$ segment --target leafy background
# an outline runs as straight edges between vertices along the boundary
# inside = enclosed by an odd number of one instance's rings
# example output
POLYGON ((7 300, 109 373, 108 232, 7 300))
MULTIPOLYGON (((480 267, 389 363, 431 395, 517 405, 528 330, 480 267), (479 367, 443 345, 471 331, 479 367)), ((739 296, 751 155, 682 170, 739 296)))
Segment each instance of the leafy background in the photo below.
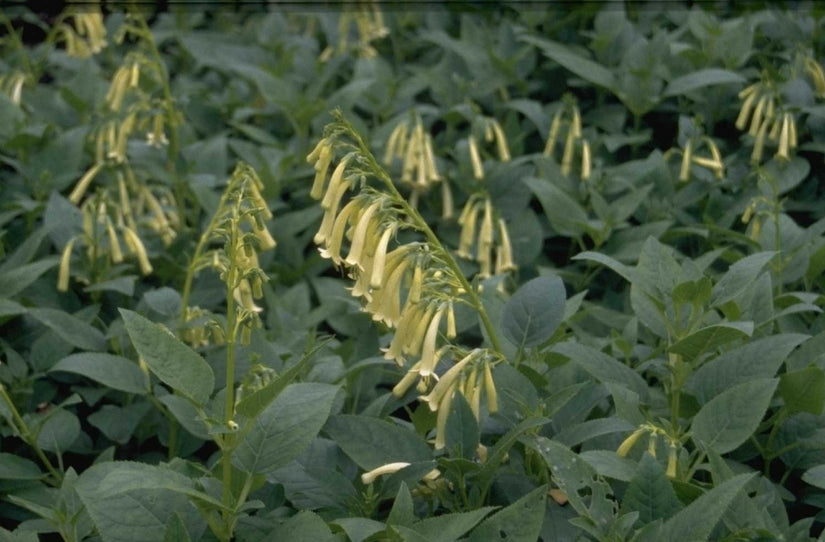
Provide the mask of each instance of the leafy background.
MULTIPOLYGON (((825 252, 822 166, 825 137, 822 9, 757 6, 718 12, 709 6, 588 4, 557 9, 509 4, 495 10, 443 5, 412 11, 388 4, 307 11, 236 7, 203 12, 177 5, 159 13, 129 7, 104 13, 106 46, 94 52, 94 35, 76 17, 4 7, 0 86, 1 156, 0 383, 0 536, 5 540, 459 540, 812 540, 821 535, 825 490, 825 331, 821 308, 825 252), (324 211, 309 195, 314 170, 305 159, 338 109, 379 157, 397 125, 420 118, 457 211, 445 218, 443 192, 437 187, 418 194, 418 210, 446 247, 459 248, 458 212, 471 197, 487 197, 508 227, 517 271, 484 279, 475 260, 457 258, 464 272, 477 280, 505 358, 493 371, 500 409, 477 417, 459 393, 448 415, 445 450, 432 449, 436 418, 412 391, 398 399, 390 391, 404 373, 380 355, 393 333, 372 320, 347 290, 352 282, 319 254, 312 241, 324 211), (211 316, 222 326, 232 317, 219 274, 204 268, 187 284, 198 248, 239 161, 256 171, 277 247, 258 256, 263 283, 260 321, 237 351, 234 383, 254 395, 239 404, 244 439, 233 450, 229 490, 218 465, 232 433, 216 422, 226 389, 227 350, 204 327, 211 316), (149 273, 123 228, 117 230, 128 256, 114 262, 112 238, 87 234, 118 215, 121 182, 141 198, 134 228, 152 268, 149 273), (112 96, 118 71, 137 64, 141 79, 117 105, 112 96), (361 473, 400 460, 410 466, 366 484, 361 473), (499 123, 512 160, 485 138, 491 118, 499 123), (740 117, 754 83, 770 123, 755 121, 757 100, 740 117), (57 289, 61 261, 72 238, 68 291, 57 289), (469 148, 479 145, 484 179, 478 179, 469 148), (101 163, 81 197, 77 183, 101 163), (204 312, 181 319, 190 305, 204 312), (579 115, 582 134, 569 136, 579 115), (123 130, 132 112, 136 129, 123 130)), ((459 343, 469 348, 492 346, 471 310, 457 311, 459 343)), ((387 170, 399 179, 399 162, 387 170)))

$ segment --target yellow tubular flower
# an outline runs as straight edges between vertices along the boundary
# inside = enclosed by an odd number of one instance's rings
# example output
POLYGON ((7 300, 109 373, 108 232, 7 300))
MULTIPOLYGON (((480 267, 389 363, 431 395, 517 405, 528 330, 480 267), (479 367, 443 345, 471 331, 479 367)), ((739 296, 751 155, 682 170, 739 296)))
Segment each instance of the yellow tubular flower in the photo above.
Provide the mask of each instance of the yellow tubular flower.
POLYGON ((309 195, 314 199, 321 199, 322 195, 324 192, 324 186, 327 172, 333 156, 333 151, 331 145, 327 144, 320 149, 319 157, 315 164, 314 168, 316 172, 313 184, 309 195))
POLYGON ((435 158, 432 145, 432 137, 427 133, 424 142, 424 153, 426 164, 428 181, 438 181, 441 177, 437 169, 435 158))
POLYGON ((64 292, 68 291, 69 283, 70 268, 71 254, 76 238, 72 238, 66 245, 63 250, 59 266, 58 283, 57 288, 59 292, 64 292))
POLYGON ((111 258, 114 263, 121 263, 123 260, 123 256, 120 245, 111 220, 107 218, 106 223, 107 232, 109 240, 111 254, 111 258))
POLYGON ((103 163, 97 163, 85 173, 75 186, 68 199, 73 203, 77 205, 87 190, 91 182, 103 166, 103 163))
POLYGON ((404 353, 414 357, 419 355, 422 349, 423 342, 429 325, 433 317, 434 307, 428 306, 422 318, 417 321, 412 323, 414 330, 408 337, 408 341, 402 346, 402 350, 404 353))
POLYGON ((364 269, 360 261, 366 240, 366 233, 373 216, 382 204, 382 200, 378 199, 367 208, 360 216, 353 236, 352 241, 348 255, 344 262, 350 266, 356 266, 363 271, 364 269))
POLYGON ((666 474, 669 478, 675 478, 677 474, 677 454, 678 450, 675 444, 671 443, 669 448, 668 461, 667 465, 666 474))
POLYGON ((446 372, 440 379, 428 395, 419 398, 428 404, 430 410, 434 412, 438 410, 441 401, 446 392, 452 388, 458 377, 470 361, 476 359, 481 353, 481 349, 474 349, 446 372))
POLYGON ((575 135, 572 129, 568 131, 565 143, 561 165, 561 173, 566 176, 569 175, 572 168, 572 164, 574 149, 575 135))
POLYGON ((756 136, 763 118, 763 111, 766 104, 768 100, 768 97, 763 95, 759 99, 751 121, 749 133, 752 136, 756 136))
POLYGON ((573 117, 571 130, 573 133, 575 138, 581 138, 582 134, 581 121, 580 113, 578 107, 574 105, 573 110, 573 117))
POLYGON ((825 97, 825 73, 819 63, 814 58, 807 57, 805 60, 805 70, 811 77, 813 81, 817 97, 825 97))
POLYGON ((397 228, 395 223, 384 229, 375 251, 374 261, 369 282, 371 288, 380 288, 384 277, 384 272, 387 254, 387 249, 389 241, 394 234, 397 228))
POLYGON ((313 149, 307 156, 306 159, 307 163, 313 163, 317 162, 320 157, 321 153, 324 148, 329 146, 329 142, 326 138, 322 138, 313 149))
POLYGON ((655 458, 657 457, 657 449, 658 437, 655 432, 651 432, 648 439, 648 453, 655 458))
POLYGON ((416 126, 409 138, 403 160, 401 181, 407 183, 412 182, 412 175, 417 163, 421 142, 418 136, 418 126, 416 126))
POLYGON ((145 275, 151 273, 153 269, 147 255, 144 245, 138 235, 129 227, 124 227, 123 230, 124 239, 129 249, 136 255, 141 271, 145 275))
POLYGON ((452 192, 447 180, 443 179, 441 182, 442 199, 442 220, 448 220, 454 216, 454 205, 452 192))
POLYGON ((398 325, 401 314, 400 296, 401 284, 405 273, 411 263, 410 259, 403 257, 391 272, 382 286, 375 294, 372 302, 367 305, 366 309, 373 314, 372 318, 376 321, 382 321, 387 325, 393 327, 398 325))
POLYGON ((647 427, 643 426, 637 429, 629 436, 622 442, 617 450, 617 455, 621 457, 625 457, 627 455, 634 445, 645 432, 647 432, 647 427))
POLYGON ((449 339, 453 339, 457 336, 456 330, 456 326, 454 308, 453 302, 451 299, 448 304, 447 315, 447 324, 446 337, 449 339))
POLYGON ((436 427, 436 437, 434 447, 437 450, 443 449, 446 444, 446 425, 453 396, 455 392, 455 386, 453 385, 445 394, 438 408, 438 411, 436 427))
POLYGON ((469 144, 469 150, 474 178, 480 180, 484 178, 484 172, 482 163, 475 139, 472 135, 468 138, 469 144))
POLYGON ((406 136, 407 124, 402 122, 397 125, 392 131, 387 141, 383 158, 383 163, 386 165, 390 165, 394 156, 399 156, 400 152, 399 151, 404 148, 400 145, 406 142, 406 136))
POLYGON ((562 109, 558 109, 554 115, 545 147, 543 151, 543 155, 549 157, 553 155, 555 144, 560 128, 561 123, 562 109))
POLYGON ((257 306, 254 301, 251 287, 247 279, 242 279, 237 287, 233 292, 233 296, 238 304, 247 311, 257 313, 262 312, 262 307, 257 306))
POLYGON ((347 156, 342 160, 334 170, 331 176, 330 181, 321 202, 321 207, 324 209, 328 209, 332 207, 336 201, 340 200, 339 194, 340 192, 339 188, 341 184, 347 185, 347 183, 342 183, 343 174, 350 160, 350 156, 347 156))
POLYGON ((421 296, 421 292, 423 285, 423 269, 419 262, 415 262, 415 266, 413 272, 413 277, 411 286, 408 295, 408 303, 419 303, 421 296))
POLYGON ((462 227, 460 235, 459 246, 456 252, 458 256, 469 259, 473 257, 470 252, 474 243, 477 217, 480 202, 469 199, 465 205, 464 211, 458 221, 462 227))
POLYGON ((495 138, 499 157, 502 162, 507 162, 511 160, 511 156, 505 135, 498 121, 492 121, 492 128, 495 134, 495 138))
POLYGON ((740 130, 744 130, 753 107, 753 104, 757 96, 757 92, 751 92, 746 97, 741 108, 735 124, 736 128, 740 130))
POLYGON ((478 239, 479 248, 484 247, 487 249, 492 246, 494 236, 493 229, 493 214, 492 203, 488 197, 484 202, 484 212, 478 239))
POLYGON ((397 324, 397 330, 388 348, 384 349, 384 359, 394 359, 399 366, 403 364, 404 360, 404 345, 408 342, 408 338, 415 330, 416 321, 421 315, 422 310, 419 305, 415 304, 414 305, 405 307, 397 324))
POLYGON ((753 152, 752 150, 751 161, 753 163, 759 163, 762 157, 765 140, 766 135, 767 127, 770 122, 768 119, 762 125, 758 132, 756 137, 753 152))
POLYGON ((779 138, 779 146, 775 157, 782 160, 789 160, 789 119, 790 115, 787 113, 783 115, 780 135, 779 138))
POLYGON ((498 406, 497 393, 492 375, 491 364, 490 362, 484 362, 484 386, 487 398, 488 410, 491 414, 498 412, 498 406))
POLYGON ((693 141, 689 140, 686 145, 683 155, 682 165, 680 170, 679 181, 685 182, 689 180, 690 176, 690 166, 692 158, 692 142, 693 141))
POLYGON ((791 113, 788 113, 789 119, 789 147, 792 149, 797 147, 797 135, 795 119, 791 113))
POLYGON ((423 342, 421 357, 421 364, 419 372, 422 377, 427 377, 431 375, 435 368, 437 362, 435 354, 436 350, 436 345, 439 327, 443 315, 447 307, 445 303, 435 313, 428 325, 423 342))
POLYGON ((393 463, 388 463, 361 475, 361 480, 364 485, 368 485, 374 482, 375 479, 382 475, 394 473, 410 465, 406 462, 395 462, 393 463))
POLYGON ((518 269, 513 261, 512 256, 512 246, 505 220, 500 218, 498 222, 499 230, 499 241, 500 243, 497 252, 497 274, 518 269))
POLYGON ((326 248, 319 248, 320 255, 326 259, 332 259, 336 266, 342 263, 340 252, 346 228, 350 217, 359 210, 362 204, 362 200, 358 199, 354 199, 347 203, 336 218, 330 234, 325 237, 326 248))
POLYGON ((718 148, 711 138, 705 137, 704 139, 711 152, 714 161, 716 165, 711 169, 714 169, 716 177, 720 180, 724 175, 724 164, 722 160, 721 154, 718 148))
POLYGON ((590 146, 588 141, 582 141, 582 151, 581 174, 581 179, 586 181, 590 178, 591 174, 591 155, 590 146))
POLYGON ((331 199, 330 207, 325 210, 320 227, 312 240, 319 245, 328 243, 333 234, 334 226, 339 205, 348 189, 348 183, 342 182, 337 185, 335 192, 330 199, 331 199))
POLYGON ((421 364, 420 361, 413 365, 413 366, 392 389, 392 394, 398 398, 402 398, 412 385, 420 376, 418 370, 421 364))

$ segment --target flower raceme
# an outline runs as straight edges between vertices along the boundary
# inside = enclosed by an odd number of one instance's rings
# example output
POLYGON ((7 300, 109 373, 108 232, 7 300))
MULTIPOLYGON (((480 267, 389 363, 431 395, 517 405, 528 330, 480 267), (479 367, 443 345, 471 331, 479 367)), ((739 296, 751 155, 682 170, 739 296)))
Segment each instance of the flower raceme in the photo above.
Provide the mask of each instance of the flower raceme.
POLYGON ((754 137, 754 146, 751 156, 751 162, 758 163, 762 160, 766 139, 777 143, 777 150, 774 156, 781 160, 789 160, 791 151, 797 147, 797 135, 795 115, 789 111, 782 111, 774 91, 768 83, 758 82, 747 87, 739 93, 739 97, 743 102, 735 124, 738 129, 744 131, 748 126, 748 134, 754 137))
MULTIPOLYGON (((456 392, 464 394, 477 417, 479 412, 481 389, 485 390, 489 410, 495 411, 497 407, 496 393, 490 367, 499 358, 482 348, 465 355, 439 379, 437 369, 440 360, 456 349, 447 342, 456 337, 455 302, 469 302, 462 297, 471 294, 467 280, 457 274, 457 264, 425 225, 413 206, 404 199, 372 156, 363 146, 346 154, 336 163, 335 152, 338 148, 353 148, 339 139, 342 122, 308 154, 307 161, 313 165, 316 173, 309 194, 320 202, 324 215, 314 239, 322 256, 344 270, 354 280, 350 293, 363 301, 363 310, 371 314, 373 320, 384 324, 395 332, 384 351, 384 357, 408 369, 393 391, 400 398, 418 381, 417 390, 425 394, 435 381, 431 393, 420 398, 437 412, 436 447, 443 448, 445 426, 451 400, 456 392), (396 243, 400 230, 411 230, 425 233, 427 240, 396 243), (367 177, 381 179, 388 187, 383 191, 367 185, 367 177), (348 199, 348 191, 358 191, 348 199)), ((475 215, 482 215, 479 244, 486 255, 486 269, 488 274, 492 267, 491 251, 499 229, 496 271, 513 267, 509 240, 504 221, 496 218, 489 199, 474 199, 475 215)), ((410 137, 421 137, 421 131, 413 127, 412 136, 400 129, 394 137, 393 146, 410 137)), ((419 148, 426 150, 427 146, 419 140, 419 148)))
POLYGON ((572 96, 566 95, 563 100, 563 105, 554 114, 545 147, 542 155, 549 157, 554 157, 556 145, 563 128, 566 128, 566 132, 561 163, 561 173, 566 176, 572 172, 575 151, 578 143, 580 147, 580 177, 582 181, 588 180, 592 173, 592 164, 590 144, 583 136, 580 111, 572 96))

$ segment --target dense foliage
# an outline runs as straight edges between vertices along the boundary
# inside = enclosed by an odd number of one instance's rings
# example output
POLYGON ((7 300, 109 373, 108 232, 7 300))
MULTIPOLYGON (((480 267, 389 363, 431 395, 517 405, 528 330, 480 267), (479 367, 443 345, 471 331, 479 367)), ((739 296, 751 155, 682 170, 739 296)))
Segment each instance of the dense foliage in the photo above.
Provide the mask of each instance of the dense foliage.
POLYGON ((825 211, 822 174, 825 149, 825 16, 815 10, 766 8, 724 13, 676 5, 569 4, 565 10, 514 4, 478 11, 444 5, 411 11, 385 3, 309 10, 245 8, 200 11, 177 5, 162 14, 124 5, 119 12, 72 4, 60 15, 4 8, 0 71, 0 540, 209 541, 692 540, 821 540, 825 490, 825 211))

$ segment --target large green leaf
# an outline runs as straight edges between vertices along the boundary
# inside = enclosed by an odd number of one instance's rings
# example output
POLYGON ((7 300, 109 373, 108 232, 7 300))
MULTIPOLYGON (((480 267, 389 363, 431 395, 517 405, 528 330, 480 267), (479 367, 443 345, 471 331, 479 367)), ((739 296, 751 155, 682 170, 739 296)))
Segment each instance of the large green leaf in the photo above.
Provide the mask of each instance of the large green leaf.
POLYGON ((752 435, 765 415, 778 382, 778 379, 756 379, 735 386, 721 393, 704 405, 695 416, 691 428, 693 440, 702 447, 723 454, 736 449, 752 435))
POLYGON ((623 496, 621 506, 623 512, 639 511, 639 520, 644 524, 660 519, 667 519, 682 507, 662 465, 650 453, 644 453, 638 467, 638 471, 629 484, 623 496))
POLYGON ((648 395, 648 386, 642 377, 632 369, 623 363, 610 356, 592 348, 572 341, 568 341, 554 346, 553 351, 568 357, 598 380, 605 383, 612 382, 623 386, 638 394, 645 401, 648 395))
POLYGON ((663 96, 668 97, 681 95, 705 87, 722 84, 740 84, 745 81, 743 77, 737 73, 732 71, 716 68, 706 68, 682 75, 670 81, 664 92, 663 96))
POLYGON ((253 473, 267 473, 284 466, 296 458, 308 447, 328 418, 338 387, 319 383, 295 383, 287 387, 254 421, 251 430, 241 442, 233 456, 233 465, 244 472, 253 473))
POLYGON ((166 328, 147 319, 133 311, 125 309, 119 309, 128 333, 136 350, 146 363, 149 368, 159 379, 197 404, 204 405, 208 400, 214 388, 214 374, 211 368, 203 358, 169 332, 166 328))
POLYGON ((779 385, 779 393, 785 402, 785 406, 789 413, 808 412, 817 416, 821 415, 825 406, 825 373, 821 368, 812 365, 806 368, 781 375, 779 385))
POLYGON ((532 36, 524 36, 520 39, 536 46, 548 57, 577 75, 595 84, 611 90, 615 88, 615 78, 612 72, 603 66, 583 56, 572 51, 565 45, 549 40, 532 36))
POLYGON ((683 356, 686 361, 693 361, 706 353, 711 352, 723 345, 733 341, 751 336, 754 327, 753 322, 724 322, 702 328, 673 344, 668 350, 672 353, 683 356))
POLYGON ((410 463, 432 459, 432 451, 425 441, 414 432, 399 426, 374 417, 350 415, 339 415, 330 418, 325 427, 325 431, 358 466, 365 470, 371 470, 388 463, 397 462, 406 462, 410 463))
POLYGON ((505 304, 502 314, 502 331, 504 336, 515 345, 521 347, 530 347, 538 345, 546 341, 553 335, 563 318, 566 298, 566 294, 563 282, 558 276, 542 276, 533 279, 522 285, 505 304))
POLYGON ((703 404, 725 390, 739 383, 759 378, 770 378, 775 376, 780 367, 795 347, 807 339, 807 335, 786 333, 769 336, 749 341, 745 344, 724 353, 704 364, 688 378, 684 389, 693 395, 703 404))
POLYGON ((409 529, 424 539, 433 542, 449 542, 457 540, 464 534, 474 527, 496 507, 482 507, 468 512, 446 514, 426 518, 411 525, 409 529))
POLYGON ((753 283, 764 268, 776 254, 775 252, 760 252, 741 259, 730 266, 728 270, 714 286, 712 292, 712 302, 714 306, 720 306, 729 301, 734 300, 748 288, 753 283))
POLYGON ((47 308, 30 308, 27 313, 53 331, 62 339, 72 345, 85 350, 101 351, 106 348, 105 337, 99 330, 75 316, 57 309, 47 308))
POLYGON ((148 383, 146 375, 141 371, 137 364, 123 357, 104 353, 79 353, 71 355, 60 360, 51 368, 50 372, 56 371, 69 372, 87 377, 107 387, 135 394, 145 394, 148 390, 148 383))
POLYGON ((484 542, 492 540, 507 542, 532 542, 538 539, 544 518, 546 505, 547 486, 540 486, 503 509, 498 511, 486 519, 471 532, 467 542, 484 542))
POLYGON ((130 462, 107 462, 91 466, 81 475, 76 486, 77 491, 104 542, 144 542, 148 540, 163 540, 169 520, 176 514, 180 515, 188 533, 203 533, 204 525, 197 510, 190 502, 186 492, 194 489, 194 483, 184 476, 167 468, 130 462))
POLYGON ((677 540, 687 542, 706 541, 716 525, 725 513, 729 506, 744 487, 755 475, 750 473, 745 473, 730 479, 699 497, 667 521, 664 526, 665 535, 661 540, 677 540))

